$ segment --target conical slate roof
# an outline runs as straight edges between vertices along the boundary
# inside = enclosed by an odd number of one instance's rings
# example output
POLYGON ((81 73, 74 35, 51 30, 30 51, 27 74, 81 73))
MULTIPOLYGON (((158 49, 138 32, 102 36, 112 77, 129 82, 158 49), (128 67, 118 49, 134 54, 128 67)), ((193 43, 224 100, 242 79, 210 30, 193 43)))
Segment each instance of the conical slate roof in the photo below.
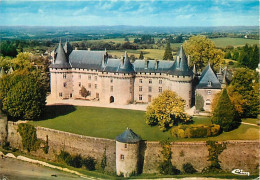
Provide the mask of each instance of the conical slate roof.
POLYGON ((67 40, 63 48, 65 52, 67 55, 68 57, 69 55, 73 50, 72 46, 71 45, 67 40))
POLYGON ((134 133, 131 129, 127 128, 123 133, 116 137, 116 141, 118 141, 124 143, 135 143, 140 141, 141 139, 138 135, 134 133))
POLYGON ((125 54, 123 58, 123 62, 121 64, 120 69, 119 67, 118 72, 131 73, 135 72, 133 66, 128 57, 128 55, 126 51, 125 54))
POLYGON ((56 58, 54 62, 55 63, 50 66, 53 68, 69 68, 71 67, 68 61, 68 58, 67 58, 64 50, 62 46, 61 42, 60 42, 56 52, 57 52, 57 54, 56 58))
POLYGON ((206 68, 203 71, 201 75, 199 83, 196 88, 199 89, 219 89, 221 88, 221 84, 218 79, 211 67, 209 63, 206 68), (209 84, 210 81, 210 86, 209 84))
POLYGON ((177 55, 176 59, 174 63, 170 69, 168 73, 172 75, 183 76, 189 76, 193 75, 193 74, 192 70, 188 67, 188 63, 187 60, 183 47, 181 46, 178 56, 177 55), (178 63, 178 58, 179 56, 179 61, 178 63))

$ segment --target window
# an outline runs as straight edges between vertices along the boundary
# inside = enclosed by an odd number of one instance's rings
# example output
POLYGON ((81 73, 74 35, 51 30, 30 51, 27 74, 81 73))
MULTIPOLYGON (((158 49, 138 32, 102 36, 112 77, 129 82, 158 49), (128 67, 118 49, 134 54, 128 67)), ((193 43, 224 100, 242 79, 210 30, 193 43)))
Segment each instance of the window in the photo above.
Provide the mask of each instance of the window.
POLYGON ((113 92, 113 86, 110 86, 110 92, 113 92))
POLYGON ((121 160, 124 160, 124 155, 121 154, 120 157, 121 160))
POLYGON ((97 76, 95 76, 95 81, 97 81, 97 76))
POLYGON ((142 79, 139 79, 139 83, 142 83, 142 79))
POLYGON ((148 102, 151 102, 152 98, 152 96, 150 95, 148 95, 148 102))
POLYGON ((91 83, 89 83, 88 86, 88 88, 91 88, 91 83))
POLYGON ((97 84, 95 84, 95 89, 97 89, 97 84))
POLYGON ((132 93, 132 87, 130 87, 130 93, 132 93))
POLYGON ((152 92, 152 87, 148 87, 148 91, 151 92, 152 92))
POLYGON ((72 93, 70 93, 70 98, 72 98, 72 93))
POLYGON ((162 90, 162 87, 159 87, 159 91, 161 94, 162 90))
POLYGON ((211 105, 211 103, 210 99, 207 99, 206 101, 206 105, 211 105))
POLYGON ((142 90, 142 86, 139 86, 139 92, 143 91, 142 90))
POLYGON ((159 84, 162 84, 162 80, 159 80, 159 84))
POLYGON ((59 96, 60 97, 62 97, 62 93, 60 91, 59 96))
POLYGON ((212 86, 212 82, 210 81, 208 81, 208 86, 212 86))
POLYGON ((141 102, 142 98, 142 95, 139 95, 139 99, 141 102))
POLYGON ((63 74, 63 79, 66 79, 66 74, 63 74))
POLYGON ((99 98, 99 93, 96 93, 96 98, 99 98))
POLYGON ((91 80, 91 75, 89 75, 88 78, 88 80, 91 80))
POLYGON ((149 79, 149 84, 152 84, 152 79, 149 79))
POLYGON ((81 87, 81 82, 78 83, 79 87, 81 87))
POLYGON ((81 79, 81 74, 80 75, 79 73, 78 78, 81 79))
POLYGON ((127 144, 125 144, 125 148, 127 148, 127 144))
POLYGON ((113 79, 110 79, 110 83, 113 83, 113 79))
POLYGON ((67 87, 67 83, 65 81, 63 85, 65 86, 63 87, 67 87))

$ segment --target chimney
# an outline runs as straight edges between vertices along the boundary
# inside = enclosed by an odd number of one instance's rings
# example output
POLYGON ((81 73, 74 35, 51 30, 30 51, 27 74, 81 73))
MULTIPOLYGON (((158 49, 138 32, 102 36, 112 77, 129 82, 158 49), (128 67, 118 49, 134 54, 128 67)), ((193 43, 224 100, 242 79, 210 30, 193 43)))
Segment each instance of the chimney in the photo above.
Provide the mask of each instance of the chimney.
POLYGON ((159 62, 156 58, 155 63, 155 69, 158 69, 159 62))
POLYGON ((78 47, 75 47, 75 50, 78 50, 78 47))
POLYGON ((88 51, 91 51, 91 48, 88 48, 88 51))
POLYGON ((177 56, 177 68, 179 68, 180 62, 180 56, 177 56))
POLYGON ((188 66, 190 66, 190 55, 188 55, 188 66))
POLYGON ((148 67, 148 63, 149 63, 147 59, 145 59, 145 69, 149 68, 148 67))

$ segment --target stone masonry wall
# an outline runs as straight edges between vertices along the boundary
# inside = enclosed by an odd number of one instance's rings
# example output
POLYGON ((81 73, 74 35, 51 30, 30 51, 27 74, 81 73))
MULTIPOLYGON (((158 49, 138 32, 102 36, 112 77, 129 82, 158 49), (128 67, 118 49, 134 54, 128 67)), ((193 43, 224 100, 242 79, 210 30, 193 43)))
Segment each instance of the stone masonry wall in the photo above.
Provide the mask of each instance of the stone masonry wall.
MULTIPOLYGON (((44 154, 41 149, 36 152, 32 152, 32 154, 43 158, 54 160, 56 155, 63 149, 73 155, 80 154, 84 157, 89 156, 95 157, 98 161, 99 165, 105 149, 106 147, 107 163, 107 170, 115 172, 116 170, 116 145, 115 140, 111 140, 102 138, 98 138, 83 136, 65 132, 39 127, 37 127, 37 137, 45 141, 48 134, 48 140, 50 148, 48 154, 44 154)), ((257 168, 259 157, 259 141, 248 140, 246 141, 227 141, 227 149, 224 150, 219 157, 222 169, 226 171, 230 171, 233 169, 242 169, 251 172, 255 171, 257 168)), ((182 165, 185 163, 191 163, 196 170, 200 171, 209 165, 207 159, 208 153, 208 149, 205 142, 172 142, 172 162, 178 169, 182 170, 182 165)), ((158 172, 158 166, 160 161, 162 160, 161 153, 162 148, 159 142, 145 141, 141 141, 139 150, 141 163, 143 167, 141 172, 146 173, 154 173, 158 172)), ((16 123, 8 122, 8 140, 12 147, 21 149, 22 145, 21 142, 21 138, 17 130, 18 124, 16 123)))
MULTIPOLYGON (((221 162, 221 166, 223 170, 231 172, 234 169, 242 169, 245 171, 253 172, 257 169, 259 157, 259 142, 247 140, 247 141, 238 141, 227 141, 227 148, 220 154, 219 159, 221 162)), ((172 164, 182 171, 182 165, 186 163, 191 163, 197 171, 201 171, 211 163, 207 161, 208 157, 208 148, 205 142, 172 142, 172 164)), ((158 172, 158 164, 162 159, 161 152, 162 148, 159 142, 151 142, 147 141, 141 146, 141 151, 144 155, 144 160, 143 173, 154 173, 158 172)))
MULTIPOLYGON (((109 139, 89 137, 56 130, 41 127, 37 127, 37 137, 42 140, 46 141, 46 136, 48 136, 49 153, 45 154, 40 148, 37 152, 31 152, 32 154, 40 157, 45 159, 54 160, 61 150, 64 150, 68 152, 73 155, 80 154, 84 157, 90 156, 96 158, 99 165, 103 155, 106 147, 107 161, 107 165, 106 170, 113 172, 115 172, 115 164, 116 160, 115 153, 116 146, 114 140, 109 140, 109 139)), ((21 149, 22 146, 21 141, 21 137, 17 131, 18 127, 18 123, 12 123, 8 122, 8 141, 10 142, 11 146, 16 148, 21 149)))

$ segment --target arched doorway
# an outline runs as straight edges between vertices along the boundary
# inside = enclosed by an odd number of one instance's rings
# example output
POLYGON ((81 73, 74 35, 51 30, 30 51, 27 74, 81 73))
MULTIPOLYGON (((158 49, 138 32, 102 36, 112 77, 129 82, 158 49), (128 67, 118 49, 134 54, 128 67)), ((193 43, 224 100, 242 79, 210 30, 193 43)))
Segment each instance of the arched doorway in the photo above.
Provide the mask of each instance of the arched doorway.
POLYGON ((114 101, 114 97, 112 95, 110 98, 110 103, 113 103, 114 101))

